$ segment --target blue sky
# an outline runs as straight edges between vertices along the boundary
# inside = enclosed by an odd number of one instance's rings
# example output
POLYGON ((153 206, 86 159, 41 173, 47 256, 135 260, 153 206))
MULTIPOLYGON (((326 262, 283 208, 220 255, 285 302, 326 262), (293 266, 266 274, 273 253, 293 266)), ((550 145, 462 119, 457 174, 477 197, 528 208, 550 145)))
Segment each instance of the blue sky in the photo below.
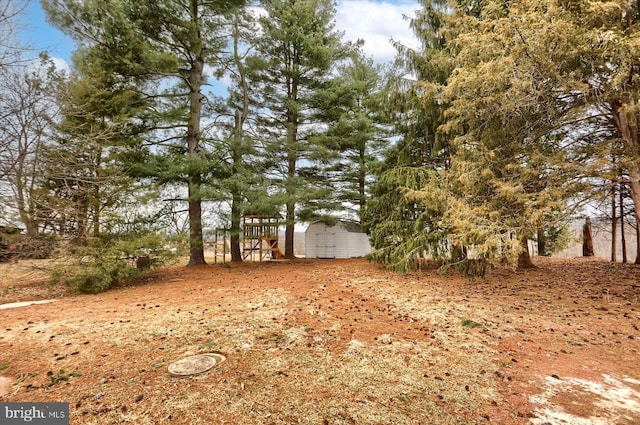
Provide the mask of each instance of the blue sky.
MULTIPOLYGON (((403 14, 412 16, 414 11, 418 8, 417 0, 395 0, 387 1, 365 0, 339 0, 336 21, 337 29, 344 31, 346 39, 353 40, 360 38, 365 39, 364 51, 378 62, 389 62, 393 57, 394 51, 389 42, 390 37, 410 45, 415 44, 407 22, 402 19, 403 14)), ((31 0, 23 14, 22 19, 23 27, 20 35, 21 39, 33 48, 36 54, 42 51, 46 51, 52 56, 63 60, 69 63, 74 49, 74 41, 48 24, 39 0, 31 0)))
POLYGON ((39 0, 31 0, 22 15, 22 29, 20 32, 20 36, 23 42, 30 46, 35 50, 36 54, 46 50, 51 55, 70 62, 74 46, 73 40, 66 36, 65 34, 49 25, 46 21, 44 10, 42 8, 39 0))

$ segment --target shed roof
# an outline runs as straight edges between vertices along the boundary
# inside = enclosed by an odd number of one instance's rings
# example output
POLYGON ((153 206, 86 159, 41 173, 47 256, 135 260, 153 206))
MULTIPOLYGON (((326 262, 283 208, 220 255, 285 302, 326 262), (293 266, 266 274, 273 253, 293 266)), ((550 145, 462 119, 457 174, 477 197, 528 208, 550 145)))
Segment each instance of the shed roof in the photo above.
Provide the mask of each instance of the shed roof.
MULTIPOLYGON (((361 229, 361 225, 359 222, 346 220, 337 220, 337 225, 341 226, 346 230, 351 233, 362 233, 361 229)), ((310 223, 312 224, 319 223, 323 223, 328 225, 332 224, 327 221, 328 220, 320 219, 310 223)))

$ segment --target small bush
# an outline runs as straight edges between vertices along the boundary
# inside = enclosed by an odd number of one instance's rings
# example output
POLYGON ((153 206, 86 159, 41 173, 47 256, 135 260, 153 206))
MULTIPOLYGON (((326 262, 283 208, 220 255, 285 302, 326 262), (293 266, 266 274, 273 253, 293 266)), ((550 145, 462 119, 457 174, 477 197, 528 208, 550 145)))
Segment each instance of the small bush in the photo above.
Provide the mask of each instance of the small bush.
POLYGON ((118 260, 113 260, 112 262, 100 264, 100 265, 93 264, 86 268, 80 269, 70 276, 65 279, 65 283, 74 290, 84 293, 97 293, 105 291, 115 284, 129 281, 138 277, 142 274, 138 269, 118 260))
POLYGON ((148 235, 144 236, 115 237, 86 239, 83 245, 73 247, 73 261, 54 270, 51 275, 51 279, 55 282, 63 282, 73 290, 82 293, 97 293, 102 292, 117 284, 127 282, 137 278, 142 275, 145 270, 162 265, 172 257, 169 251, 163 248, 163 239, 157 235, 148 235), (145 258, 145 267, 138 267, 140 258, 145 258))

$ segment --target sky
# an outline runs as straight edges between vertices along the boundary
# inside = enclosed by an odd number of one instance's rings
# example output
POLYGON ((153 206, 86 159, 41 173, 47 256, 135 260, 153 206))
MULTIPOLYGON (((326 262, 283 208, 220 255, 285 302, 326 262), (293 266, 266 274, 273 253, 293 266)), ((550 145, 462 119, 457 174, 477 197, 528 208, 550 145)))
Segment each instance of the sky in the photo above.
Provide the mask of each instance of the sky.
POLYGON ((36 55, 44 51, 48 52, 51 56, 64 62, 71 63, 71 55, 74 49, 74 43, 72 39, 60 31, 54 28, 46 22, 45 13, 41 6, 40 0, 30 0, 21 16, 21 21, 20 36, 23 42, 32 48, 36 55))
MULTIPOLYGON (((390 43, 391 38, 413 47, 417 44, 407 22, 402 15, 413 16, 418 6, 417 0, 395 0, 385 1, 363 0, 339 0, 337 5, 336 24, 336 29, 344 31, 346 40, 354 41, 360 38, 365 40, 364 51, 378 63, 391 62, 396 52, 390 43)), ((33 48, 36 54, 45 50, 61 65, 65 62, 70 63, 74 45, 74 41, 47 23, 39 0, 31 0, 26 8, 22 17, 21 39, 33 48)))

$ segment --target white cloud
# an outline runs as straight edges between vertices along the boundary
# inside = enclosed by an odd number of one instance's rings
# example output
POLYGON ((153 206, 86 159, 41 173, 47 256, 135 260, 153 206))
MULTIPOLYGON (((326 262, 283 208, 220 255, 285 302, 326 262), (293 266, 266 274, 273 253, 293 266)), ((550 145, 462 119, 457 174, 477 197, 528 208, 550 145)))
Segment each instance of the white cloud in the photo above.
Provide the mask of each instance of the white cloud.
POLYGON ((54 56, 50 57, 57 70, 63 71, 68 74, 71 72, 71 65, 65 60, 59 57, 54 56))
MULTIPOLYGON (((393 3, 388 1, 362 0, 338 0, 335 20, 335 29, 344 32, 345 40, 355 41, 359 39, 365 40, 364 51, 366 55, 373 58, 376 63, 391 63, 396 55, 396 51, 391 43, 392 39, 410 47, 417 48, 419 44, 410 28, 409 23, 403 16, 413 17, 419 6, 418 0, 398 0, 393 3)), ((225 77, 212 83, 214 92, 221 95, 226 95, 226 90, 230 83, 229 77, 225 77)), ((266 13, 262 7, 253 7, 251 12, 260 17, 266 13)))
POLYGON ((413 17, 420 4, 415 1, 379 2, 371 0, 340 0, 337 7, 336 22, 336 29, 345 32, 345 38, 349 40, 354 41, 360 38, 365 40, 364 52, 378 63, 392 62, 396 52, 391 43, 391 39, 398 41, 410 47, 418 47, 418 43, 409 27, 409 23, 403 16, 413 17))
MULTIPOLYGON (((40 56, 23 58, 20 62, 23 66, 27 73, 33 73, 43 78, 44 78, 46 72, 49 67, 48 63, 44 68, 40 56)), ((54 66, 57 71, 65 74, 70 75, 72 67, 68 62, 63 59, 55 56, 51 56, 47 58, 54 66)))

